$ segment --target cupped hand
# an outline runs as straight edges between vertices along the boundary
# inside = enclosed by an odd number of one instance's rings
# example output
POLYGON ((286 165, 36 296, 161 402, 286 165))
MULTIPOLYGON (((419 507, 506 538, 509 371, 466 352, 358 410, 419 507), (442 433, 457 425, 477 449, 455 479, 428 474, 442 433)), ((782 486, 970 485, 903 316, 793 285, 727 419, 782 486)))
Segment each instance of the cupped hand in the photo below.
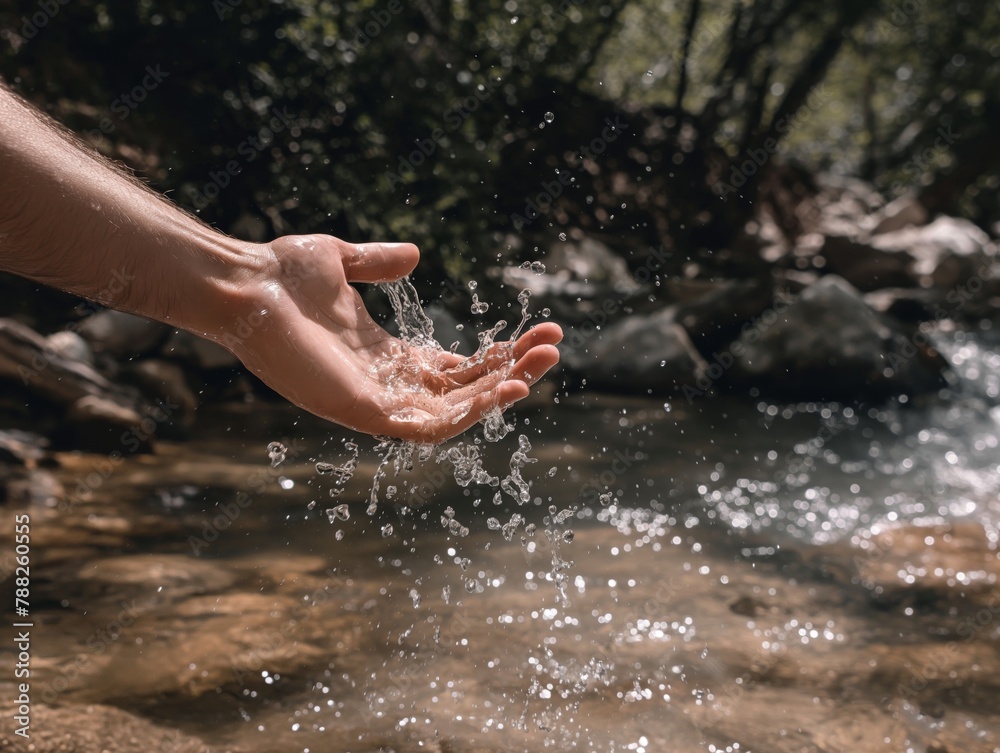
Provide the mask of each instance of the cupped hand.
POLYGON ((284 236, 264 246, 264 270, 244 284, 242 299, 251 303, 237 328, 215 338, 235 353, 258 377, 289 400, 315 414, 362 432, 436 444, 469 429, 495 408, 503 410, 529 394, 529 387, 559 361, 556 345, 562 338, 561 328, 552 322, 538 325, 511 342, 499 342, 469 358, 434 348, 421 347, 391 336, 372 319, 351 282, 392 282, 412 272, 420 255, 413 244, 352 244, 328 235, 284 236))

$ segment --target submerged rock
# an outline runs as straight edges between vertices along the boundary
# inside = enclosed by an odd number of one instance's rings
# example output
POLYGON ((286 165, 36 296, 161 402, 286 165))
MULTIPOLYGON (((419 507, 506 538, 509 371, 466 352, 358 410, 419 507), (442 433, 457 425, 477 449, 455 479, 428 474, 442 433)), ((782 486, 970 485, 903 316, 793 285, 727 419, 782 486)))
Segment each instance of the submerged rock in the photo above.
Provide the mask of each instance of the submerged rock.
POLYGON ((100 559, 88 563, 81 568, 79 575, 80 579, 110 584, 148 587, 149 592, 156 593, 158 588, 169 597, 174 597, 178 593, 203 593, 225 589, 235 581, 235 576, 219 564, 185 556, 184 555, 125 555, 100 559))
POLYGON ((943 372, 948 367, 943 358, 929 347, 920 333, 909 339, 889 322, 870 308, 855 288, 841 278, 831 275, 821 279, 788 304, 775 306, 771 317, 762 317, 757 326, 744 333, 732 351, 736 359, 732 370, 735 380, 807 399, 828 399, 882 397, 893 394, 926 392, 943 386, 943 372))
MULTIPOLYGON (((53 706, 35 701, 31 707, 30 739, 25 739, 12 733, 12 724, 5 724, 0 734, 0 750, 16 753, 81 753, 93 751, 104 753, 134 753, 139 750, 156 751, 163 753, 238 753, 238 749, 227 746, 222 748, 211 747, 199 738, 156 724, 115 707, 104 705, 67 705, 53 706)), ((11 702, 0 705, 4 719, 14 717, 15 705, 11 702)))

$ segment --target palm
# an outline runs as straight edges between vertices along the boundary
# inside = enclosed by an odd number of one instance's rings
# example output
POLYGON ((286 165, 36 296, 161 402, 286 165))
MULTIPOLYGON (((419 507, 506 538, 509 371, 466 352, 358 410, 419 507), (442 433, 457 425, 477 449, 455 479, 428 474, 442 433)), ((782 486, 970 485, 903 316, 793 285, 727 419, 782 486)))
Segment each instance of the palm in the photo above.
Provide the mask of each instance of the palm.
POLYGON ((439 442, 469 429, 494 407, 504 408, 528 394, 528 387, 559 360, 555 344, 562 338, 559 326, 549 323, 534 328, 513 343, 497 343, 475 361, 442 351, 413 346, 389 335, 369 316, 358 293, 348 283, 389 281, 410 273, 419 255, 411 244, 354 246, 329 236, 282 237, 271 244, 274 256, 273 270, 262 284, 265 303, 261 323, 236 351, 245 364, 273 388, 306 410, 363 432, 425 442, 439 442))

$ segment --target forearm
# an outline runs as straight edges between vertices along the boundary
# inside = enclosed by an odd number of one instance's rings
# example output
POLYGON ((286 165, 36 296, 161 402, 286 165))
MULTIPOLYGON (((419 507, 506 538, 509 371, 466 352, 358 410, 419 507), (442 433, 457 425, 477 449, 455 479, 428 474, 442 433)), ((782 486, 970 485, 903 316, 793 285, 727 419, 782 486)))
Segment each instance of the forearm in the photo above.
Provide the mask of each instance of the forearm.
POLYGON ((255 247, 213 230, 104 160, 0 85, 0 268, 108 305, 213 336, 226 316, 227 303, 238 309, 243 287, 255 272, 255 247))

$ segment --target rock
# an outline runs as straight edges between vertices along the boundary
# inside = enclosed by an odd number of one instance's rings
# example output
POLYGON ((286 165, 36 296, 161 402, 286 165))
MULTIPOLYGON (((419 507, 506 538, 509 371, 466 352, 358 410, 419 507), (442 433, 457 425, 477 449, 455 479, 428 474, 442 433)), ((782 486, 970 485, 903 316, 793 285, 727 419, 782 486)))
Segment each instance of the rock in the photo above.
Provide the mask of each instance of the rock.
POLYGON ((557 243, 551 248, 544 261, 547 273, 552 274, 564 273, 571 279, 594 283, 602 283, 612 288, 619 287, 631 290, 639 287, 632 275, 625 260, 616 254, 604 244, 592 238, 585 238, 578 243, 568 242, 557 243))
POLYGON ((855 234, 864 233, 874 222, 873 213, 883 206, 885 200, 871 185, 855 178, 829 173, 817 175, 815 179, 821 191, 815 199, 821 214, 816 228, 825 235, 838 235, 850 237, 855 234))
POLYGON ((178 406, 178 416, 184 424, 189 425, 193 420, 193 415, 198 406, 198 399, 188 385, 184 369, 175 363, 159 359, 148 359, 136 363, 128 369, 127 374, 149 400, 161 399, 178 406))
POLYGON ((34 433, 12 429, 7 430, 0 430, 0 462, 18 465, 34 465, 47 458, 49 442, 46 438, 34 433))
POLYGON ((67 359, 52 349, 46 339, 28 327, 10 319, 0 319, 0 377, 22 383, 30 391, 58 405, 67 405, 86 396, 99 396, 106 400, 125 406, 135 406, 136 402, 126 391, 115 385, 87 364, 67 359))
POLYGON ((124 555, 97 559, 84 565, 78 574, 80 579, 119 586, 141 586, 146 593, 156 593, 161 586, 168 598, 175 598, 179 594, 200 594, 224 590, 235 582, 235 576, 220 564, 180 555, 124 555))
POLYGON ((770 284, 759 280, 749 279, 745 280, 728 280, 703 297, 678 306, 674 318, 686 331, 691 340, 706 359, 736 337, 745 323, 760 315, 772 302, 773 291, 770 284))
POLYGON ((869 293, 864 296, 865 301, 877 312, 888 315, 902 322, 911 324, 935 320, 937 312, 947 305, 944 292, 934 289, 912 288, 888 288, 869 293))
POLYGON ((11 480, 7 484, 6 492, 8 501, 20 504, 39 506, 54 507, 66 500, 66 490, 60 481, 48 471, 37 469, 32 469, 22 476, 11 480))
POLYGON ((915 196, 904 195, 892 201, 881 210, 871 231, 872 236, 893 232, 911 226, 922 226, 929 220, 927 210, 915 196))
POLYGON ((89 395, 76 400, 67 411, 65 425, 55 438, 60 443, 85 448, 91 452, 153 452, 152 438, 157 424, 153 423, 152 432, 140 429, 145 417, 135 408, 101 396, 89 395))
POLYGON ((978 275, 986 279, 995 276, 988 266, 996 255, 997 249, 990 241, 989 236, 977 226, 967 220, 941 216, 927 226, 911 227, 875 236, 870 242, 872 248, 889 253, 906 253, 915 259, 912 270, 915 279, 925 286, 933 285, 943 289, 950 289, 967 282, 978 275))
POLYGON ((534 298, 533 304, 538 307, 550 307, 558 319, 571 325, 584 320, 586 303, 614 300, 620 309, 622 301, 633 297, 640 292, 653 275, 662 271, 670 255, 659 251, 651 252, 638 269, 639 281, 632 274, 626 261, 603 244, 591 238, 585 238, 578 243, 570 242, 556 243, 542 262, 546 272, 540 273, 527 267, 493 268, 490 273, 515 289, 528 289, 534 298), (577 305, 582 301, 584 306, 577 305))
POLYGON ((736 357, 732 371, 734 379, 806 399, 826 399, 878 397, 902 393, 919 393, 943 387, 942 374, 947 365, 939 354, 930 350, 920 341, 912 342, 868 306, 856 289, 840 278, 830 274, 811 286, 769 321, 762 318, 760 326, 746 332, 730 350, 736 357))
POLYGON ((568 371, 586 380, 587 386, 631 393, 668 394, 695 383, 706 365, 685 331, 675 320, 673 309, 665 309, 653 315, 635 315, 605 328, 590 338, 582 336, 580 331, 571 331, 561 345, 564 360, 568 371))
MULTIPOLYGON (((210 747, 202 740, 179 731, 158 725, 115 707, 104 705, 65 705, 51 706, 34 697, 31 709, 30 741, 13 734, 13 725, 7 724, 0 733, 0 750, 16 753, 84 753, 88 751, 99 751, 103 753, 133 753, 138 750, 159 751, 163 753, 238 753, 237 749, 210 747)), ((15 704, 12 700, 0 706, 5 720, 15 716, 15 704)))
POLYGON ((981 524, 967 523, 933 526, 906 526, 884 531, 864 541, 859 555, 854 557, 858 578, 872 593, 876 599, 885 604, 915 603, 947 613, 949 602, 954 601, 973 615, 979 608, 994 608, 995 614, 1000 614, 1000 594, 996 591, 1000 578, 1000 556, 992 549, 986 532, 981 524))
POLYGON ((107 353, 118 358, 125 358, 150 352, 166 339, 170 330, 167 325, 127 313, 109 309, 100 311, 86 318, 79 324, 77 331, 93 348, 96 352, 107 353))
POLYGON ((183 330, 175 330, 166 342, 162 350, 163 355, 189 362, 202 369, 211 370, 232 368, 239 365, 239 361, 234 355, 217 343, 210 341, 183 330))
MULTIPOLYGON (((480 345, 476 336, 477 329, 475 325, 462 323, 445 307, 436 303, 427 306, 424 311, 434 324, 434 336, 447 350, 455 341, 459 343, 458 352, 464 355, 472 355, 480 345)), ((489 318, 489 312, 485 315, 489 318)))
POLYGON ((80 362, 92 366, 94 365, 94 354, 86 340, 74 331, 63 330, 49 335, 46 339, 47 345, 53 352, 70 361, 80 362))
POLYGON ((889 287, 914 287, 918 282, 912 270, 915 259, 903 248, 888 250, 882 250, 849 237, 833 235, 825 237, 818 253, 825 262, 824 269, 830 273, 842 277, 859 290, 868 291, 889 287))

